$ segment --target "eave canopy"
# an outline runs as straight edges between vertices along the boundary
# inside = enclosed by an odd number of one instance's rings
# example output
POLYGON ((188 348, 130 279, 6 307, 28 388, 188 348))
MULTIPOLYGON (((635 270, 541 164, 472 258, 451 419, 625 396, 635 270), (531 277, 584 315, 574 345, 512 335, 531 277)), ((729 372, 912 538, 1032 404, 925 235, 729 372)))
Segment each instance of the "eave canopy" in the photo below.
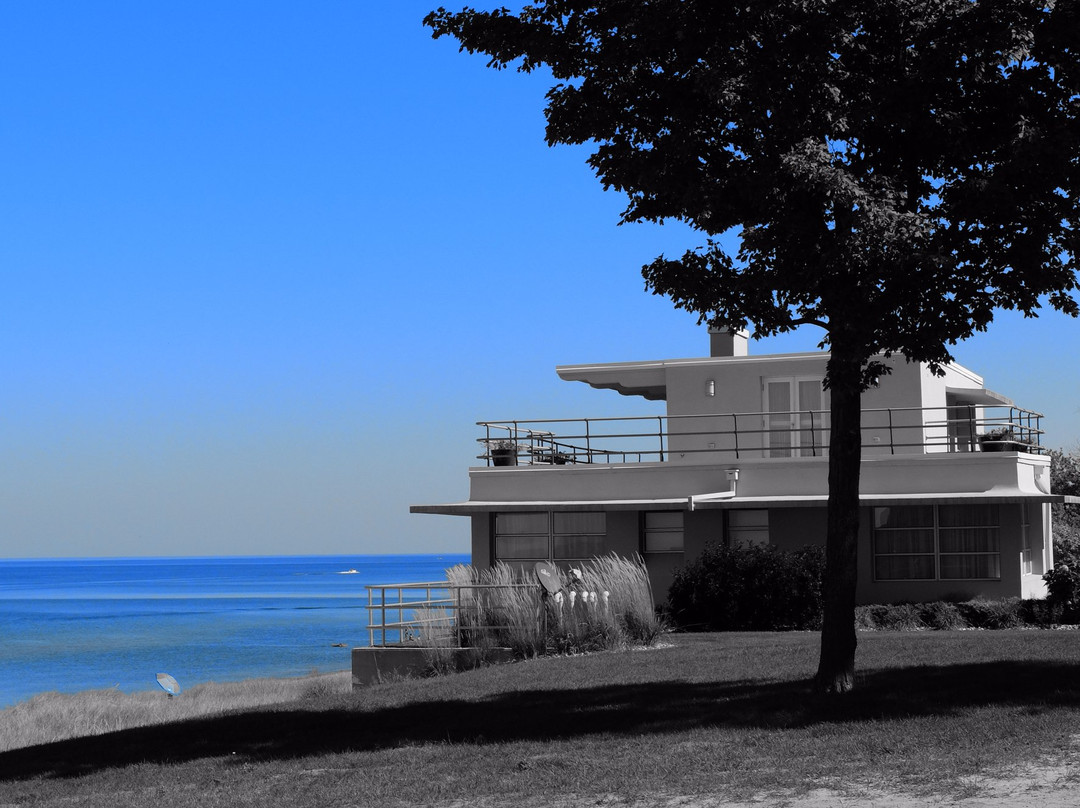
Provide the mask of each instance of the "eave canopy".
POLYGON ((560 366, 555 370, 561 378, 568 381, 582 381, 597 389, 611 389, 628 396, 640 396, 648 400, 661 401, 667 398, 665 362, 622 363, 598 365, 584 365, 560 366))

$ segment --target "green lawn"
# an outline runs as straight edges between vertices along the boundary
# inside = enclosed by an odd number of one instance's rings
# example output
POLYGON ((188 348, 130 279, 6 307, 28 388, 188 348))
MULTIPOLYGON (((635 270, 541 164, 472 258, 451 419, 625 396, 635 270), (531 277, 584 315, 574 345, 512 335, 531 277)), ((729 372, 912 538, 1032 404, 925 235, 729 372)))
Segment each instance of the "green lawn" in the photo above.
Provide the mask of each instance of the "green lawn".
POLYGON ((854 795, 864 792, 976 794, 979 780, 1020 772, 1025 766, 1064 758, 1080 725, 1080 633, 1065 631, 861 633, 858 690, 837 701, 812 698, 805 683, 817 666, 817 635, 806 633, 674 635, 671 647, 569 658, 548 658, 431 679, 399 682, 348 693, 309 692, 292 701, 0 752, 0 804, 197 806, 204 805, 387 805, 462 801, 538 805, 569 797, 586 805, 610 799, 648 802, 676 795, 716 795, 734 799, 769 793, 798 794, 821 786, 854 795))

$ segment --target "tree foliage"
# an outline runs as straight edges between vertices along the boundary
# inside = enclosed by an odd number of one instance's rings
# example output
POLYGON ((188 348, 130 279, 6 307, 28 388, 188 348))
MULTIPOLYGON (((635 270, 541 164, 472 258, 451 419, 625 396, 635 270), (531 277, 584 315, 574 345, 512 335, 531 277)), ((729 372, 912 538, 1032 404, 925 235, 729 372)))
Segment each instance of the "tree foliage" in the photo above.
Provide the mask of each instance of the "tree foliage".
POLYGON ((646 287, 714 325, 751 328, 759 338, 811 323, 823 329, 822 346, 830 349, 826 383, 832 388, 825 621, 819 679, 824 689, 847 690, 853 682, 855 639, 851 618, 854 605, 860 452, 860 397, 896 353, 938 369, 952 358, 948 347, 989 325, 997 308, 1014 309, 1030 316, 1047 304, 1075 316, 1080 208, 1080 3, 1060 0, 746 0, 739 4, 701 0, 546 0, 512 10, 434 12, 425 19, 436 36, 451 35, 468 51, 487 53, 494 68, 549 69, 555 82, 547 94, 547 141, 552 144, 594 144, 589 163, 604 186, 626 194, 623 222, 681 220, 702 233, 702 244, 677 257, 660 256, 643 269, 646 287), (738 252, 726 250, 729 233, 738 237, 738 252))
POLYGON ((1078 161, 1080 129, 1078 122, 1080 11, 1076 3, 1039 0, 785 0, 731 4, 700 0, 611 0, 604 2, 548 1, 511 11, 436 11, 426 19, 437 35, 453 34, 467 51, 488 53, 491 65, 531 71, 545 64, 557 81, 547 95, 548 143, 595 143, 589 162, 604 185, 627 194, 623 221, 684 220, 707 236, 705 244, 676 259, 659 258, 644 270, 649 287, 715 324, 750 325, 760 337, 810 322, 824 326, 827 346, 838 329, 853 331, 863 361, 882 351, 940 365, 951 359, 947 346, 990 324, 996 307, 1034 313, 1045 301, 1075 315, 1078 161), (736 228, 742 248, 732 256, 715 237, 736 228))
MULTIPOLYGON (((1052 527, 1055 565, 1066 564, 1076 579, 1076 589, 1080 592, 1080 505, 1053 504, 1051 508, 1051 521, 1052 527)), ((1051 450, 1051 493, 1080 498, 1080 448, 1070 453, 1060 450, 1051 450)))

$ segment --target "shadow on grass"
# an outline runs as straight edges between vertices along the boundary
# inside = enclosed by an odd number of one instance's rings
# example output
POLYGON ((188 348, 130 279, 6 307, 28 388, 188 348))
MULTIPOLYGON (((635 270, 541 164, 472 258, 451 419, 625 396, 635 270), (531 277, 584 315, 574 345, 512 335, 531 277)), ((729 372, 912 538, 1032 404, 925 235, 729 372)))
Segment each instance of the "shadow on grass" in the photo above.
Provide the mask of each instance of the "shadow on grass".
POLYGON ((987 705, 1041 708, 1080 706, 1080 664, 1016 661, 932 667, 911 667, 871 672, 861 676, 855 692, 837 700, 812 697, 805 682, 754 683, 748 682, 685 683, 680 681, 542 691, 511 691, 483 701, 446 700, 368 710, 360 706, 340 706, 334 709, 274 708, 123 731, 0 753, 0 780, 80 776, 108 768, 143 763, 180 763, 223 757, 239 762, 271 761, 334 753, 370 751, 424 743, 486 743, 575 738, 607 733, 619 735, 662 734, 701 727, 794 729, 820 723, 876 721, 921 716, 949 716, 972 707, 987 705))

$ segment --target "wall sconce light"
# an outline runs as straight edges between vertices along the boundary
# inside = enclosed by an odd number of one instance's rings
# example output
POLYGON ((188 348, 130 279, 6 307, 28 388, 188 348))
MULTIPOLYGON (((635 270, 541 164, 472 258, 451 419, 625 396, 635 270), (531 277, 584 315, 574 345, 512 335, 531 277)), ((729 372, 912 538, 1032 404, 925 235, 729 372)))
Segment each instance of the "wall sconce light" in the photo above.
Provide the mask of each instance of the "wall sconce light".
POLYGON ((711 397, 715 396, 715 392, 716 386, 715 381, 710 379, 706 383, 705 388, 705 392, 706 396, 711 397))

